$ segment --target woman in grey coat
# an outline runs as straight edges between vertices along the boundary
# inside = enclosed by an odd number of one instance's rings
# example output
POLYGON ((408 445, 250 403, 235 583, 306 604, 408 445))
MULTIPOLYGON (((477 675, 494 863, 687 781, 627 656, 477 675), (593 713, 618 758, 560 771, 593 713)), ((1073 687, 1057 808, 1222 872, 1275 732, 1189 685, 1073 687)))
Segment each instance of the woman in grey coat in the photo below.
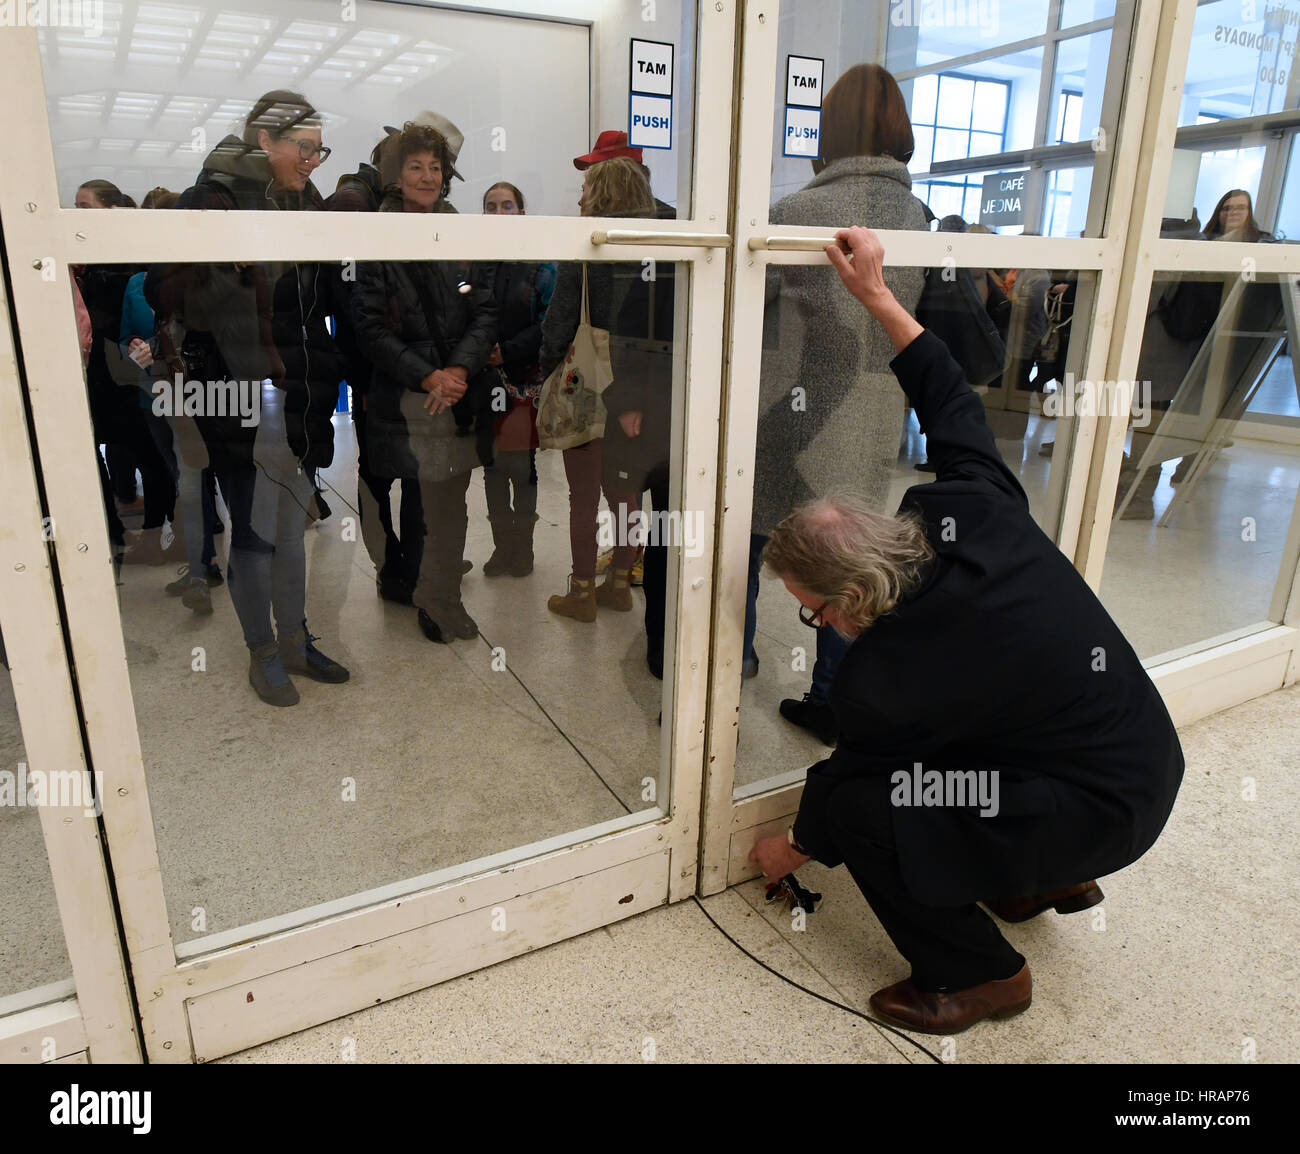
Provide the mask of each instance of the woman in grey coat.
MULTIPOLYGON (((798 505, 835 487, 851 486, 884 511, 905 421, 905 404, 888 366, 895 350, 878 326, 865 326, 853 300, 845 300, 833 268, 822 265, 770 267, 768 274, 757 439, 751 548, 744 644, 744 676, 753 676, 759 663, 753 646, 761 552, 772 529, 798 505)), ((915 145, 905 103, 893 76, 876 64, 851 67, 825 95, 820 156, 813 161, 814 177, 805 188, 780 200, 771 211, 771 223, 826 227, 868 226, 877 229, 927 229, 925 206, 913 195, 907 166, 915 145)), ((846 645, 829 627, 818 628, 818 654, 809 695, 781 702, 781 714, 833 744, 835 724, 828 704, 829 686, 846 645)), ((908 311, 915 311, 925 281, 922 268, 887 268, 885 276, 891 290, 908 311)))

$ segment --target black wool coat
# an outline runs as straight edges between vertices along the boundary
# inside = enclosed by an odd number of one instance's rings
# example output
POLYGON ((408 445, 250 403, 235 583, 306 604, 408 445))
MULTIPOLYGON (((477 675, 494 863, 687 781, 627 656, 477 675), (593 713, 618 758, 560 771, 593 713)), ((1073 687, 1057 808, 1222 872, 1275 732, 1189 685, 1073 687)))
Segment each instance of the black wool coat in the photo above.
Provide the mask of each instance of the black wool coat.
POLYGON ((838 785, 850 778, 934 770, 997 771, 997 813, 982 817, 978 807, 890 805, 900 867, 908 891, 925 904, 945 906, 1023 896, 1100 877, 1132 864, 1155 842, 1171 811, 1185 766, 1178 738, 1162 699, 1121 631, 1069 561, 1033 521, 1023 489, 996 449, 980 400, 939 338, 927 330, 890 363, 920 420, 938 480, 910 488, 899 509, 919 512, 937 556, 918 588, 850 645, 830 694, 841 737, 833 756, 809 769, 794 836, 818 860, 833 866, 842 860, 826 828, 838 785))
POLYGON ((498 306, 492 292, 496 274, 495 264, 479 262, 412 261, 360 263, 352 299, 352 320, 359 350, 373 367, 367 400, 369 448, 372 470, 381 477, 415 477, 421 475, 410 437, 428 433, 423 421, 418 429, 409 429, 401 405, 404 392, 421 393, 421 382, 432 371, 454 365, 464 366, 469 375, 469 389, 451 411, 457 430, 471 432, 477 416, 491 404, 489 379, 481 375, 498 337, 498 306), (460 292, 462 283, 471 287, 469 292, 460 292))

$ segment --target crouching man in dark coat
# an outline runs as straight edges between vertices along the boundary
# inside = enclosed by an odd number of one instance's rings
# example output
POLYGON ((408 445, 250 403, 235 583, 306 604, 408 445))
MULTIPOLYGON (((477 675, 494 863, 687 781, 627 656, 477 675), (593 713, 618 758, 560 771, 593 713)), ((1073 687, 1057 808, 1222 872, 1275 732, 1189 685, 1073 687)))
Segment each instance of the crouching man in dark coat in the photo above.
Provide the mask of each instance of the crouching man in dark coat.
POLYGON ((921 1032, 954 1034, 987 1017, 1007 1017, 1029 1008, 1030 969, 976 902, 1009 921, 1023 921, 1051 907, 1062 913, 1086 909, 1103 898, 1094 880, 1131 864, 1152 846, 1168 819, 1185 766, 1169 713, 1131 646, 1082 578, 1031 517, 1026 495, 996 449, 981 403, 943 343, 911 318, 884 285, 881 242, 869 229, 842 230, 828 253, 849 290, 882 326, 899 352, 890 364, 917 413, 938 479, 909 490, 896 517, 883 516, 851 498, 814 501, 788 517, 773 534, 764 557, 801 604, 805 624, 828 624, 853 640, 831 689, 841 737, 833 756, 809 769, 798 817, 786 836, 760 840, 750 857, 777 880, 811 858, 829 866, 845 864, 891 939, 912 967, 911 978, 874 993, 870 1007, 881 1017, 921 1032))

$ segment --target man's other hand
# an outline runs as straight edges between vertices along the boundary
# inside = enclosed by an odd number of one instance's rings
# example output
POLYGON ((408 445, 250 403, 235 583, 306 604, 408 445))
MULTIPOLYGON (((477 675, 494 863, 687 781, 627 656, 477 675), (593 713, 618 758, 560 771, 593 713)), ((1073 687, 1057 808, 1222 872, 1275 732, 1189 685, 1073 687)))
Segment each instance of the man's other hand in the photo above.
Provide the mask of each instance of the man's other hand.
POLYGON ((762 839, 755 844, 748 859, 757 863, 768 880, 774 882, 779 880, 808 862, 810 858, 795 851, 790 845, 786 835, 778 835, 762 839))

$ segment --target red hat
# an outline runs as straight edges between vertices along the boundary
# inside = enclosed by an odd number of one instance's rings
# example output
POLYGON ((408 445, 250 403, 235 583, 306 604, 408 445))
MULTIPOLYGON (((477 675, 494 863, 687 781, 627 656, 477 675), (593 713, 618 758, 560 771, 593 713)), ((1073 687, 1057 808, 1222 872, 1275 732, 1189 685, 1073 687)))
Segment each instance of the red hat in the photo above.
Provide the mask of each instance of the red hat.
POLYGON ((620 131, 608 130, 600 133, 592 152, 574 159, 574 167, 581 171, 594 164, 619 157, 627 157, 642 164, 642 149, 638 147, 629 147, 627 133, 620 131))

